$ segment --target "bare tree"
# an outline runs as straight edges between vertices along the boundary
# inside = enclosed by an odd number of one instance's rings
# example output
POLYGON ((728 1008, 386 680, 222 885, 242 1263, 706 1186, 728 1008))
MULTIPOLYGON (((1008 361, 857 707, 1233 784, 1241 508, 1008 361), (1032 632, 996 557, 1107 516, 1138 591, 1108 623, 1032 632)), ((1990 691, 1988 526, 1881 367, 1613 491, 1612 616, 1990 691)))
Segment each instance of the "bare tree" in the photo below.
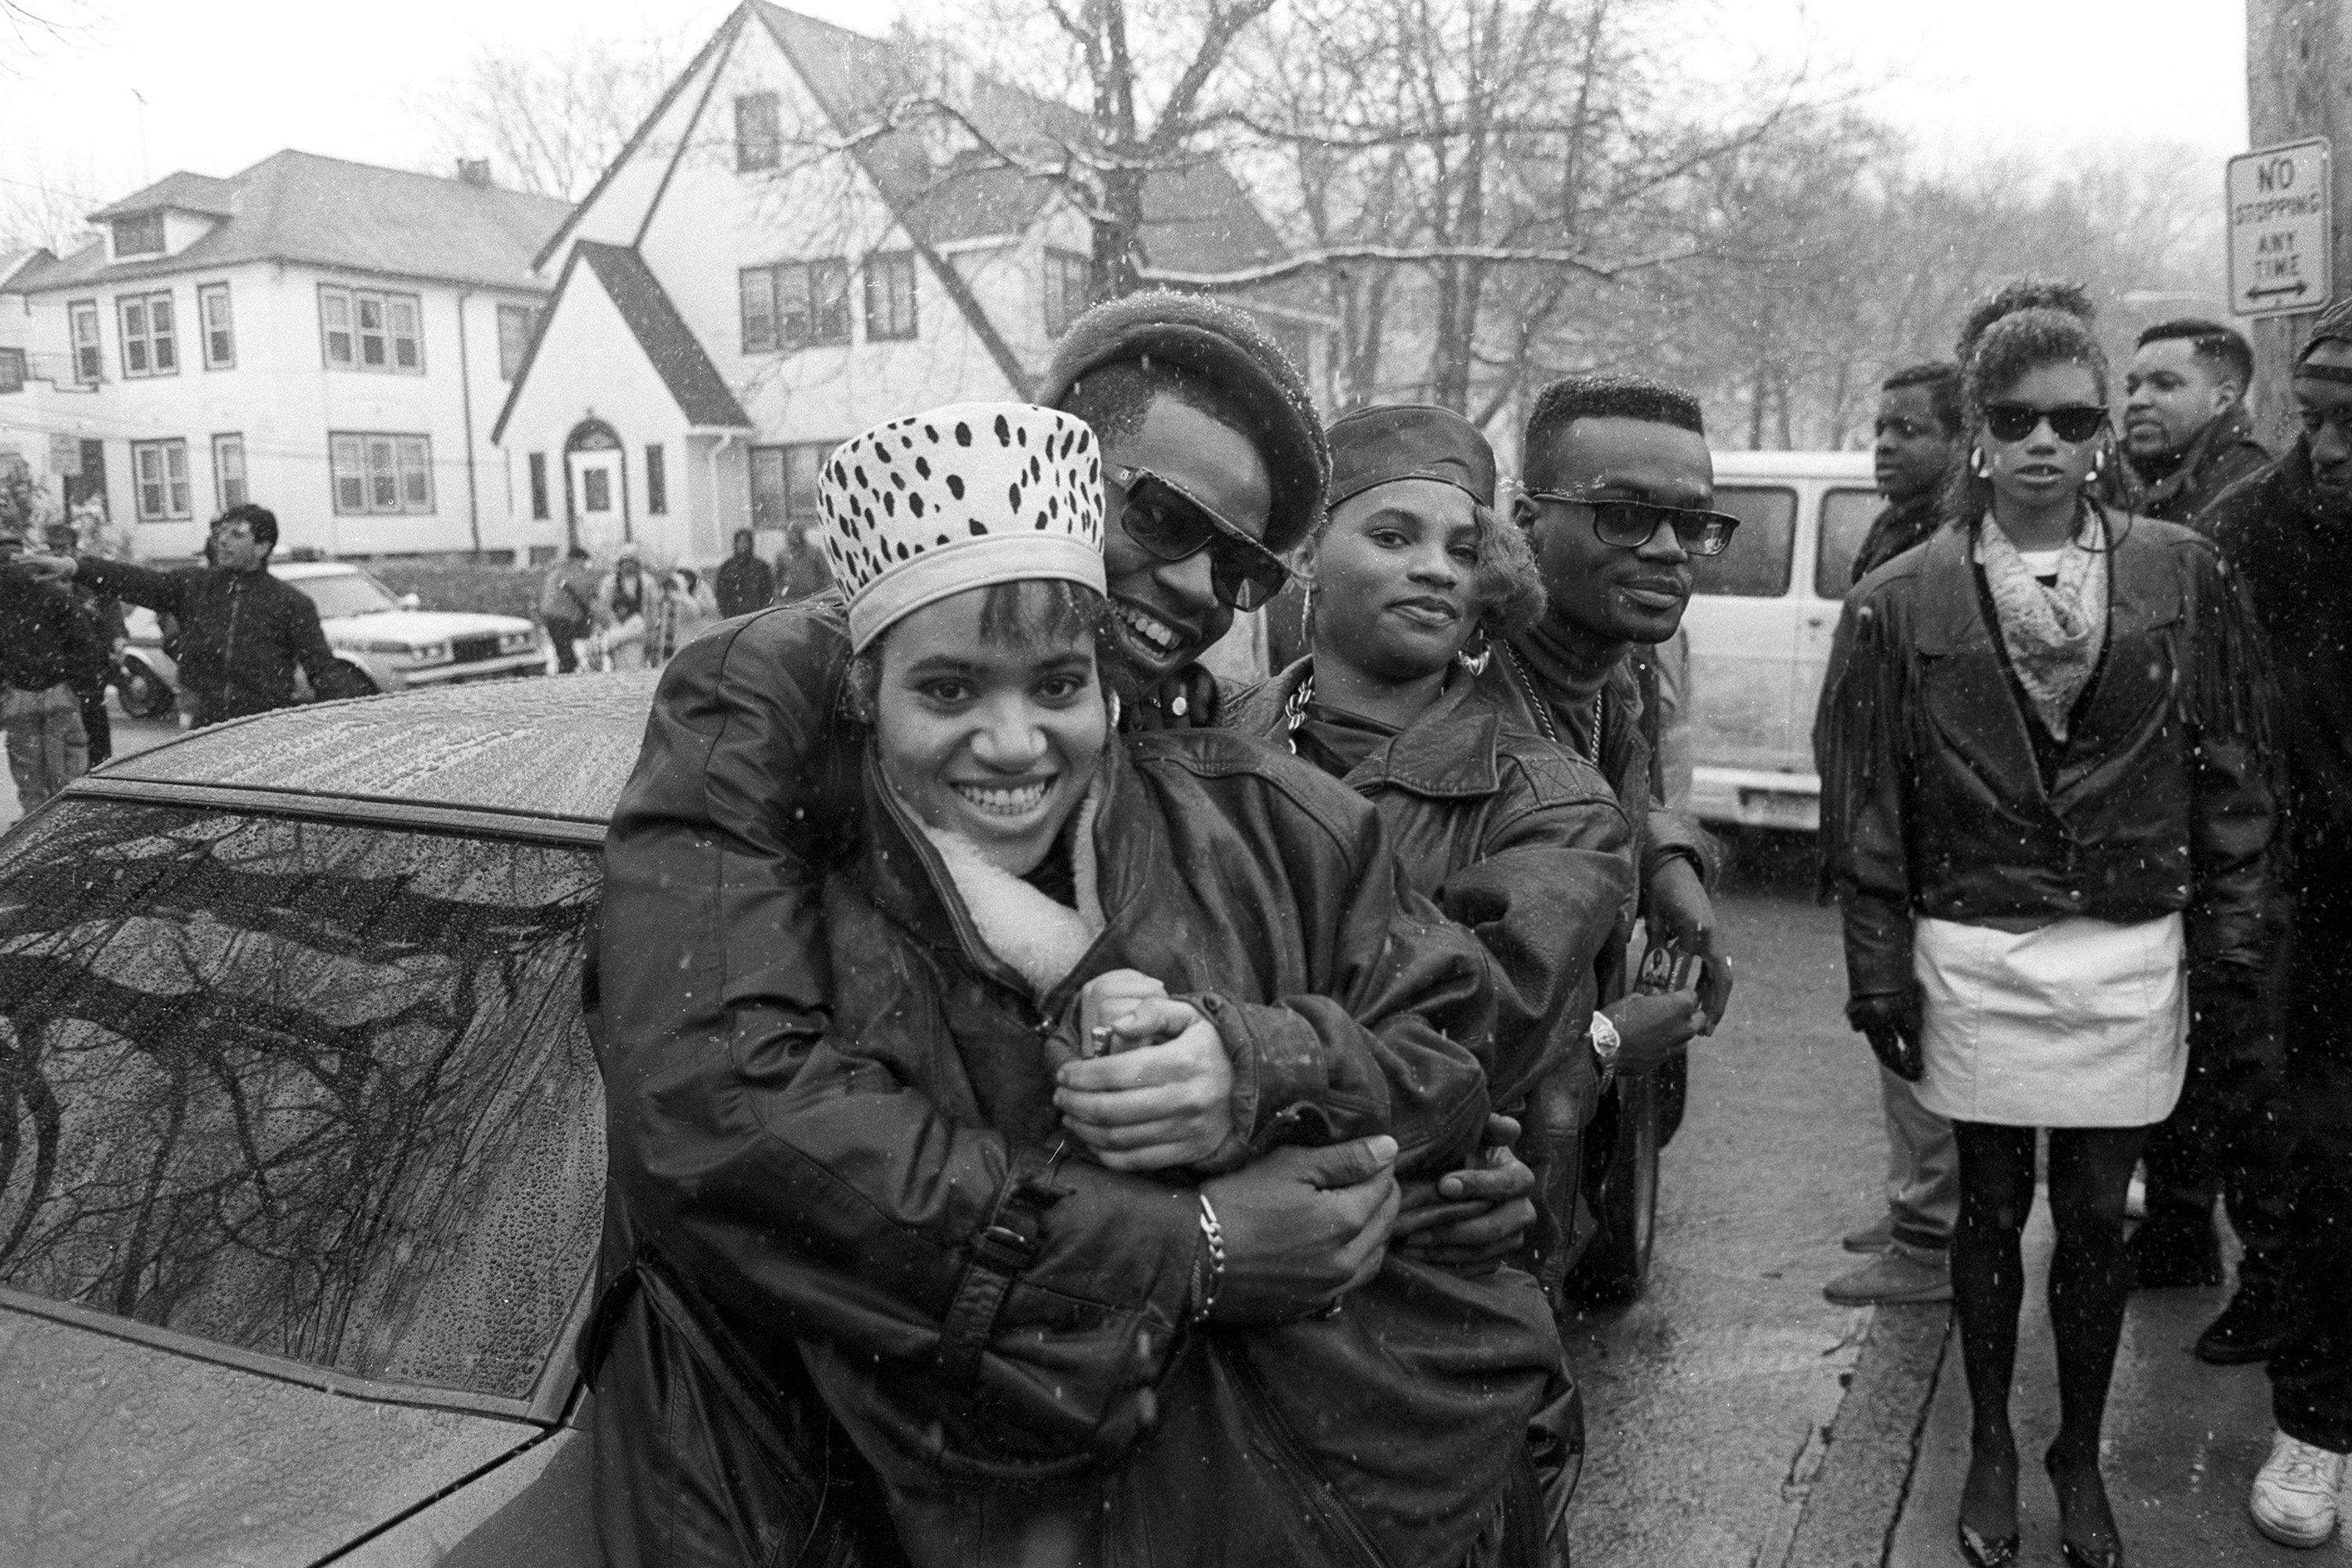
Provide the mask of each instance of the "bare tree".
POLYGON ((551 50, 502 50, 486 47, 474 57, 462 78, 436 95, 430 111, 449 158, 488 157, 494 177, 516 188, 576 202, 614 160, 660 97, 681 56, 671 36, 649 33, 631 42, 583 39, 551 50))

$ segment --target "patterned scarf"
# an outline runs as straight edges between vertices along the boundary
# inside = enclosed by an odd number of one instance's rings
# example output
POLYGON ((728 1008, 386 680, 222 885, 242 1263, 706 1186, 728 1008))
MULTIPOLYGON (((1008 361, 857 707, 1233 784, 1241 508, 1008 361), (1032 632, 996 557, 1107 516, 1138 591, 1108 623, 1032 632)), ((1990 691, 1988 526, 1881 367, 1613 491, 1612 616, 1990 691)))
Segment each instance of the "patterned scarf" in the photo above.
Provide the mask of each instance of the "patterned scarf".
POLYGON ((2064 549, 2055 586, 2044 586, 1990 513, 1978 530, 1977 558, 1983 568, 2011 664, 2046 730, 2059 742, 2066 741, 2071 710, 2092 678, 2105 638, 2108 605, 2108 552, 2095 509, 2087 510, 2084 527, 2064 549))

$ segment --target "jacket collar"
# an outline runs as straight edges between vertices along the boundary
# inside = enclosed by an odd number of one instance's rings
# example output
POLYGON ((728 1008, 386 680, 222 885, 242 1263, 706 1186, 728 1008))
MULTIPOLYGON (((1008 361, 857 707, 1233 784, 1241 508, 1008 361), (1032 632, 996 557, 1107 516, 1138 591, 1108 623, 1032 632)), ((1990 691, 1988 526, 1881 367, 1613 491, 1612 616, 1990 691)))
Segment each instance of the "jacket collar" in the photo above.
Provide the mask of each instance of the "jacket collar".
POLYGON ((2257 446, 2251 414, 2242 399, 2229 413, 2210 420, 2184 450, 2177 465, 2162 478, 2147 483, 2142 504, 2152 509, 2169 501, 2196 485, 2204 471, 2218 456, 2240 445, 2257 446))
MULTIPOLYGON (((1378 746, 1342 780, 1361 794, 1391 785, 1433 799, 1473 798, 1494 795, 1500 787, 1499 743, 1501 718, 1472 676, 1452 674, 1437 703, 1405 731, 1378 746)), ((1305 656, 1247 693, 1235 706, 1234 727, 1276 743, 1284 743, 1288 704, 1313 674, 1313 657, 1305 656)))
MULTIPOLYGON (((907 805, 883 780, 870 738, 862 765, 866 837, 855 874, 868 896, 887 917, 932 948, 961 954, 973 968, 1018 994, 1030 994, 1024 978, 988 949, 941 857, 907 805)), ((1129 925, 1137 916, 1138 897, 1151 866, 1164 857, 1162 826, 1152 813, 1122 742, 1114 736, 1104 758, 1103 790, 1094 824, 1101 904, 1107 924, 1090 953, 1046 1000, 1054 1004, 1101 969, 1106 938, 1129 925)))

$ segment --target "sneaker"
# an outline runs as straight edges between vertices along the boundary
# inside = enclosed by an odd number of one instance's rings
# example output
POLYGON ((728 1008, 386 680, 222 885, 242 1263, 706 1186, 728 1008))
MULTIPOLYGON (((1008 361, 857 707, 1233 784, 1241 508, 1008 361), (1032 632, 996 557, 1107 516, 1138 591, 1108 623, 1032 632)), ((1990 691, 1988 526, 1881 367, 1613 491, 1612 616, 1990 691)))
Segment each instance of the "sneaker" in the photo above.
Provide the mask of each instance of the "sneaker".
POLYGON ((1927 1250, 1894 1244, 1885 1252, 1855 1270, 1833 1279, 1824 1289, 1823 1295, 1833 1303, 1851 1306, 1948 1302, 1952 1299, 1948 1253, 1942 1250, 1927 1250))
POLYGON ((2347 1457, 2298 1440, 2281 1431, 2275 1435, 2272 1454, 2256 1477, 2248 1503, 2253 1521, 2265 1536, 2284 1546, 2314 1549, 2325 1543, 2336 1530, 2338 1494, 2347 1457))
POLYGON ((2195 1352, 2200 1361, 2218 1365, 2249 1364, 2264 1361, 2285 1341, 2288 1326, 2276 1287, 2259 1280, 2246 1280, 2242 1278, 2241 1285, 2225 1309, 2196 1341, 2195 1352))
POLYGON ((1849 1234, 1842 1239, 1844 1251, 1860 1254, 1875 1254, 1884 1252, 1893 1245, 1892 1216, 1883 1216, 1874 1224, 1849 1234))
POLYGON ((2217 1286, 2223 1281, 2223 1270, 2219 1240, 2210 1217, 2201 1215, 2177 1216, 2168 1213, 2142 1224, 2126 1243, 2135 1289, 2217 1286))

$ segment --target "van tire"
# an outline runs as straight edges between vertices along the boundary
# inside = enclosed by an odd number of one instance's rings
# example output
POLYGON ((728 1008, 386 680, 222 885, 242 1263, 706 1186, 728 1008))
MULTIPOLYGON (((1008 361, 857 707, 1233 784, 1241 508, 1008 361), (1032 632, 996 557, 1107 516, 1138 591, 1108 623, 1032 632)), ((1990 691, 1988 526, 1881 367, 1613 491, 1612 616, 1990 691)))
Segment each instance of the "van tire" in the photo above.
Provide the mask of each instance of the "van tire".
POLYGON ((1644 1288, 1654 1248, 1660 1155, 1664 1138, 1661 1086, 1652 1075, 1628 1076, 1619 1079, 1601 1114, 1613 1121, 1607 1162, 1597 1183, 1590 1184, 1588 1201, 1598 1227, 1568 1280, 1569 1289, 1588 1305, 1620 1307, 1637 1300, 1644 1288))

